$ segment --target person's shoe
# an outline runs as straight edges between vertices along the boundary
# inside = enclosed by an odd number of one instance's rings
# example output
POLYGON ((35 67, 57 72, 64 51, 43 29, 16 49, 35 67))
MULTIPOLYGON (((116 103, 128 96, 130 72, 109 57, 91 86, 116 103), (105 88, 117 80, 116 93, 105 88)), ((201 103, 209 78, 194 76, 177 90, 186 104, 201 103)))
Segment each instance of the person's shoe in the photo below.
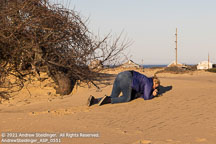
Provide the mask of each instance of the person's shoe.
POLYGON ((105 96, 99 101, 98 105, 100 106, 104 104, 110 103, 110 97, 106 96, 105 96))
POLYGON ((89 107, 94 104, 95 104, 97 100, 96 100, 94 96, 90 95, 89 99, 88 97, 87 106, 89 107))

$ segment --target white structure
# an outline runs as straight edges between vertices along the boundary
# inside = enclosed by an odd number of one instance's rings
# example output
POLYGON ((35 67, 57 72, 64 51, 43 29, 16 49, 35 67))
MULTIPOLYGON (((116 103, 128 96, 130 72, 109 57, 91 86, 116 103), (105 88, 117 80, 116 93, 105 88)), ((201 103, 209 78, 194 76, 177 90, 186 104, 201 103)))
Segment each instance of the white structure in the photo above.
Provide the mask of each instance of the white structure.
POLYGON ((134 67, 139 68, 141 66, 135 63, 131 60, 129 60, 129 61, 121 65, 121 67, 126 68, 133 68, 134 67))
POLYGON ((207 68, 211 69, 213 67, 213 63, 207 61, 203 61, 201 62, 197 65, 197 69, 209 69, 207 68), (208 66, 208 64, 209 64, 209 65, 208 66))
POLYGON ((183 67, 181 68, 186 67, 184 64, 179 63, 178 62, 176 66, 176 61, 174 61, 170 63, 167 67, 177 66, 178 67, 183 67))

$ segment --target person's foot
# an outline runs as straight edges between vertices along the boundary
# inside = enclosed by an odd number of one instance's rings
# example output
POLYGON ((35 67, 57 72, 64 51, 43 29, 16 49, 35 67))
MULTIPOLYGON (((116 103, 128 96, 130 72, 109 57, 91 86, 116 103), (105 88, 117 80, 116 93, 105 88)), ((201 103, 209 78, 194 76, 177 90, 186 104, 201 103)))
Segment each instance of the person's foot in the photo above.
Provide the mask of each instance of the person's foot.
POLYGON ((97 98, 96 100, 94 96, 90 95, 90 97, 89 97, 87 102, 87 106, 89 106, 89 107, 99 102, 98 101, 97 98))
POLYGON ((109 96, 105 96, 99 101, 98 105, 101 106, 101 105, 111 103, 111 98, 109 96))

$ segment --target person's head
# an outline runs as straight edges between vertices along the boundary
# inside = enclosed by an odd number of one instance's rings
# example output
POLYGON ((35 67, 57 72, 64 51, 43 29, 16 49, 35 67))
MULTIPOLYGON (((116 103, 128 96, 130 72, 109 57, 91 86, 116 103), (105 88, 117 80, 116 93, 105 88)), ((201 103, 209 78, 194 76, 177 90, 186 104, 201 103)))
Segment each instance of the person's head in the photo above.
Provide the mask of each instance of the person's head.
POLYGON ((160 81, 156 75, 154 75, 153 79, 152 77, 153 81, 153 89, 158 89, 158 88, 160 85, 160 81))

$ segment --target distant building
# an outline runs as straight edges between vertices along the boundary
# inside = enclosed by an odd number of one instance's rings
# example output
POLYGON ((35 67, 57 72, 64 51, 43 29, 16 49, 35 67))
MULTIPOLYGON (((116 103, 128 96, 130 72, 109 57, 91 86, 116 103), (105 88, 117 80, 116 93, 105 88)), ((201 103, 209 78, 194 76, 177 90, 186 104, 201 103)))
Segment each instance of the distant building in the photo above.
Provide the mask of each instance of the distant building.
POLYGON ((207 61, 203 61, 201 62, 197 65, 197 69, 209 69, 207 68, 211 69, 213 67, 213 63, 207 61), (208 65, 209 62, 209 67, 208 65))
POLYGON ((176 64, 176 61, 174 61, 170 63, 167 67, 171 67, 175 66, 183 68, 187 67, 186 66, 186 65, 179 63, 176 64))
POLYGON ((129 60, 129 61, 121 65, 121 67, 126 68, 135 68, 133 67, 137 68, 140 68, 140 65, 135 63, 131 60, 129 60))

